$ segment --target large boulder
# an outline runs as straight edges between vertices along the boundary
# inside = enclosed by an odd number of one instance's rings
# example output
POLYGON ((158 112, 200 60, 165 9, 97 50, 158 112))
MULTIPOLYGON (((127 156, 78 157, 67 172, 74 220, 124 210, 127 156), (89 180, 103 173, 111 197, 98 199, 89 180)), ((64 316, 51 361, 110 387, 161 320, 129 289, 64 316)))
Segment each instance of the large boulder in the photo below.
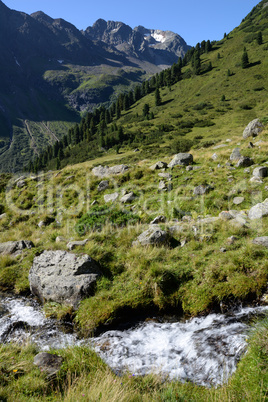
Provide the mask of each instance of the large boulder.
POLYGON ((27 240, 22 240, 20 241, 10 241, 2 243, 0 243, 0 254, 19 254, 21 253, 23 249, 29 249, 33 247, 34 245, 31 241, 27 240))
POLYGON ((261 179, 267 177, 268 175, 268 168, 264 166, 260 167, 256 167, 253 171, 253 177, 261 179))
POLYGON ((192 154, 186 153, 177 153, 169 164, 168 167, 171 168, 177 165, 182 165, 187 166, 192 163, 193 163, 193 158, 192 154))
POLYGON ((161 230, 158 226, 154 225, 140 235, 139 236, 136 241, 133 242, 133 245, 155 245, 159 246, 163 245, 168 242, 168 235, 166 231, 161 230))
POLYGON ((109 188, 109 182, 108 180, 104 180, 100 182, 97 189, 99 193, 100 192, 104 191, 109 188))
POLYGON ((254 244, 266 247, 267 249, 268 247, 268 236, 263 236, 261 237, 257 237, 252 241, 253 243, 254 244))
POLYGON ((250 157, 246 157, 242 156, 238 161, 237 163, 237 167, 248 167, 254 164, 254 162, 250 157))
POLYGON ((256 137, 262 130, 264 127, 262 123, 261 123, 259 119, 254 119, 254 120, 250 122, 244 130, 243 134, 243 138, 245 139, 252 136, 252 137, 256 137))
POLYGON ((235 148, 235 150, 234 148, 230 156, 230 160, 233 161, 239 160, 243 157, 242 156, 240 152, 240 149, 239 148, 235 148))
POLYGON ((95 176, 103 178, 104 177, 108 177, 112 175, 116 175, 121 174, 125 172, 129 169, 127 165, 121 164, 123 165, 117 165, 110 167, 105 166, 105 167, 100 165, 92 169, 92 174, 95 176))
POLYGON ((79 255, 60 250, 52 251, 45 251, 40 255, 34 258, 33 264, 29 273, 29 280, 31 292, 39 298, 43 303, 46 301, 52 301, 77 307, 78 303, 84 298, 92 294, 96 280, 101 274, 100 265, 87 254, 79 255))
POLYGON ((107 203, 116 201, 119 196, 119 193, 117 192, 113 193, 104 195, 104 201, 107 203))
POLYGON ((261 203, 259 203, 254 206, 249 210, 248 215, 249 219, 253 220, 255 219, 259 219, 265 216, 268 216, 268 197, 266 200, 261 203))
POLYGON ((200 185, 196 187, 195 187, 193 191, 193 194, 196 195, 203 195, 207 193, 212 190, 212 187, 209 185, 200 185))
POLYGON ((45 352, 41 352, 34 357, 34 364, 38 366, 41 370, 45 372, 50 376, 52 376, 56 374, 60 369, 63 362, 63 358, 60 356, 45 352))
POLYGON ((167 167, 167 163, 165 162, 159 161, 157 162, 149 168, 152 170, 155 170, 165 168, 167 167))
POLYGON ((133 192, 131 192, 126 194, 119 200, 123 203, 130 203, 136 198, 133 192))

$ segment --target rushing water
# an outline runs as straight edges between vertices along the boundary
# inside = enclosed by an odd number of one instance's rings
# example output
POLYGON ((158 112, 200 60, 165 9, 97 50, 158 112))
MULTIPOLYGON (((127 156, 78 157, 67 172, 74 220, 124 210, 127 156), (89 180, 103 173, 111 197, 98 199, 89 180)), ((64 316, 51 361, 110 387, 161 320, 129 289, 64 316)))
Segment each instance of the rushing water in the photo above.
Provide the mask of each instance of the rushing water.
POLYGON ((135 375, 154 373, 161 374, 164 378, 186 380, 190 380, 198 384, 207 386, 222 384, 235 370, 238 360, 246 350, 249 327, 248 323, 250 319, 268 311, 268 307, 242 308, 238 311, 231 314, 212 314, 182 322, 162 323, 151 321, 140 324, 134 328, 123 331, 109 331, 96 338, 80 341, 75 334, 64 331, 59 325, 57 321, 45 318, 38 304, 30 299, 23 298, 5 297, 0 295, 0 341, 5 343, 12 341, 24 342, 30 340, 38 344, 41 350, 48 350, 52 348, 62 348, 69 345, 84 344, 92 346, 115 372, 120 373, 127 371, 135 375))

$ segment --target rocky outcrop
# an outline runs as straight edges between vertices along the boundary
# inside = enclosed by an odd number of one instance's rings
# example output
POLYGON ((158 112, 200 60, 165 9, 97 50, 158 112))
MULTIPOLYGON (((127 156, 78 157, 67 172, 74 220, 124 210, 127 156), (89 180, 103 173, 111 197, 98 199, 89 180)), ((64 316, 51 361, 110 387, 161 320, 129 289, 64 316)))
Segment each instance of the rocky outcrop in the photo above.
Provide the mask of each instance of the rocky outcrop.
POLYGON ((268 247, 268 236, 261 236, 263 237, 258 237, 256 238, 252 241, 253 243, 254 244, 266 247, 267 249, 268 247))
POLYGON ((254 161, 249 157, 242 157, 238 160, 237 165, 237 167, 248 167, 253 165, 254 163, 254 161))
POLYGON ((49 376, 52 376, 56 374, 60 369, 63 362, 63 358, 60 356, 45 352, 41 352, 34 357, 34 364, 39 367, 42 371, 46 372, 49 376))
POLYGON ((33 247, 34 247, 34 245, 31 241, 27 240, 22 240, 20 241, 11 241, 3 243, 0 243, 0 254, 13 254, 17 255, 21 253, 23 249, 29 249, 33 247))
POLYGON ((253 171, 253 177, 261 179, 267 177, 268 175, 268 168, 266 167, 256 167, 253 171))
POLYGON ((97 189, 99 193, 100 192, 104 191, 109 188, 109 182, 108 180, 104 180, 100 182, 97 189))
POLYGON ((81 246, 85 246, 88 242, 90 240, 86 239, 85 240, 79 241, 71 241, 67 244, 67 248, 70 250, 72 250, 77 247, 81 246))
POLYGON ((165 162, 159 161, 157 162, 150 167, 151 170, 154 170, 167 168, 167 163, 165 162))
POLYGON ((242 157, 241 152, 240 154, 240 150, 239 148, 235 148, 232 152, 230 156, 230 160, 233 161, 239 161, 242 157))
POLYGON ((161 230, 158 226, 154 225, 140 235, 139 236, 136 241, 133 242, 133 245, 142 245, 144 246, 149 245, 153 245, 160 246, 166 244, 168 241, 168 235, 166 231, 161 230))
POLYGON ((85 297, 89 296, 93 293, 95 281, 101 274, 100 265, 87 254, 79 255, 60 250, 55 251, 45 251, 40 255, 34 258, 33 264, 29 273, 29 280, 31 292, 39 298, 42 302, 51 301, 70 305, 76 308, 79 302, 85 297))
POLYGON ((256 137, 263 129, 264 127, 262 123, 261 123, 259 119, 254 119, 254 120, 250 122, 244 130, 243 134, 243 138, 245 139, 252 136, 252 137, 256 137))
POLYGON ((200 185, 196 187, 195 187, 193 191, 193 194, 196 195, 203 195, 209 192, 213 189, 210 185, 200 185))
POLYGON ((104 195, 104 201, 107 203, 116 201, 119 196, 119 193, 118 192, 114 192, 116 193, 108 194, 104 195))
POLYGON ((177 165, 182 165, 187 166, 192 163, 193 163, 193 158, 192 154, 186 153, 178 153, 180 154, 176 154, 172 160, 168 165, 169 168, 171 168, 177 165))
POLYGON ((123 165, 116 165, 111 167, 105 166, 105 167, 100 165, 92 169, 92 173, 93 175, 101 178, 106 177, 108 177, 112 175, 116 175, 121 174, 126 172, 129 168, 127 165, 121 164, 123 165))
POLYGON ((136 198, 133 192, 132 192, 125 194, 120 200, 121 202, 125 204, 126 203, 130 203, 136 198))
POLYGON ((255 219, 259 219, 265 216, 268 216, 268 197, 266 200, 261 203, 259 203, 252 207, 249 211, 248 215, 249 219, 253 220, 255 219))

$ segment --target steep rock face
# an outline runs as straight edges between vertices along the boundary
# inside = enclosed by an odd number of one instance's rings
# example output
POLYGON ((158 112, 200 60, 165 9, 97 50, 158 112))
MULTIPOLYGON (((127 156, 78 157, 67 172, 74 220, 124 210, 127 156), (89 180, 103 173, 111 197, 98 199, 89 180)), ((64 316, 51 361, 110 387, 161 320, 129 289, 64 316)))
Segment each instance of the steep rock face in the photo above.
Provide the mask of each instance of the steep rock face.
POLYGON ((177 34, 170 31, 164 31, 153 29, 149 29, 139 26, 133 29, 127 25, 121 22, 107 21, 100 19, 94 23, 92 27, 88 27, 84 32, 84 35, 94 41, 95 40, 104 42, 107 44, 115 46, 116 49, 126 54, 126 56, 136 56, 140 57, 144 60, 160 65, 165 65, 167 66, 177 61, 178 57, 183 56, 189 48, 185 41, 177 34))

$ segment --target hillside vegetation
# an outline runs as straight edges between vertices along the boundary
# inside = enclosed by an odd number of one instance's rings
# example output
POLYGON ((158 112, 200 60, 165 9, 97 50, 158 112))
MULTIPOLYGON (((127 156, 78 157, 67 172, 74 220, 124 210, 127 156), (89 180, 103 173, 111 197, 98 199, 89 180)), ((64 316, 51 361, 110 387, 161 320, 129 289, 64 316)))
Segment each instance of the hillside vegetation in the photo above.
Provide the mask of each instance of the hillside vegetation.
MULTIPOLYGON (((200 69, 189 53, 181 70, 182 74, 176 83, 159 87, 161 102, 156 102, 156 87, 151 86, 151 91, 116 116, 116 111, 106 126, 102 126, 100 116, 106 109, 101 110, 71 129, 65 141, 50 149, 30 166, 35 173, 13 176, 6 174, 0 175, 0 233, 2 242, 23 239, 32 240, 34 247, 17 256, 12 255, 2 256, 0 263, 0 289, 26 295, 30 293, 28 274, 34 258, 44 250, 68 250, 69 241, 85 240, 85 244, 76 246, 75 253, 86 253, 99 262, 103 275, 98 279, 94 295, 82 301, 77 310, 51 301, 44 304, 46 314, 60 319, 71 318, 81 335, 90 335, 126 320, 165 314, 188 317, 213 311, 224 312, 241 304, 259 304, 267 302, 268 260, 268 247, 252 242, 257 237, 267 236, 268 218, 250 219, 249 209, 267 198, 268 177, 251 180, 255 167, 267 167, 268 137, 268 57, 268 6, 263 0, 240 25, 219 42, 213 43, 211 51, 202 53, 200 69), (164 243, 144 245, 137 243, 138 236, 153 226, 167 234, 164 243), (157 169, 151 167, 158 161, 169 163, 177 152, 190 152, 194 158, 190 167, 179 165, 157 169), (255 117, 261 120, 264 128, 257 138, 242 138, 243 130, 255 117), (123 173, 95 176, 93 167, 127 164, 123 173), (253 159, 253 165, 240 167, 230 157, 234 148, 239 148, 241 155, 253 159), (248 64, 242 68, 242 58, 246 48, 248 64), (93 128, 90 122, 98 114, 100 122, 93 128), (149 225, 158 216, 164 216, 157 225, 149 225), (109 202, 106 196, 116 193, 117 197, 109 202), (257 44, 258 32, 262 32, 262 43, 257 44), (132 194, 127 203, 121 199, 127 194, 132 194), (202 195, 195 190, 199 186, 205 189, 202 195), (108 138, 117 142, 108 146, 108 138), (42 167, 51 171, 37 172, 42 167)), ((265 401, 267 397, 267 319, 249 339, 249 351, 239 364, 237 373, 223 387, 207 389, 188 383, 164 382, 155 376, 135 377, 128 375, 118 377, 92 352, 81 347, 61 351, 66 361, 55 382, 49 381, 31 363, 36 352, 35 347, 2 346, 1 353, 4 357, 0 366, 0 399, 11 400, 9 395, 18 400, 50 400, 151 401, 265 401)))

